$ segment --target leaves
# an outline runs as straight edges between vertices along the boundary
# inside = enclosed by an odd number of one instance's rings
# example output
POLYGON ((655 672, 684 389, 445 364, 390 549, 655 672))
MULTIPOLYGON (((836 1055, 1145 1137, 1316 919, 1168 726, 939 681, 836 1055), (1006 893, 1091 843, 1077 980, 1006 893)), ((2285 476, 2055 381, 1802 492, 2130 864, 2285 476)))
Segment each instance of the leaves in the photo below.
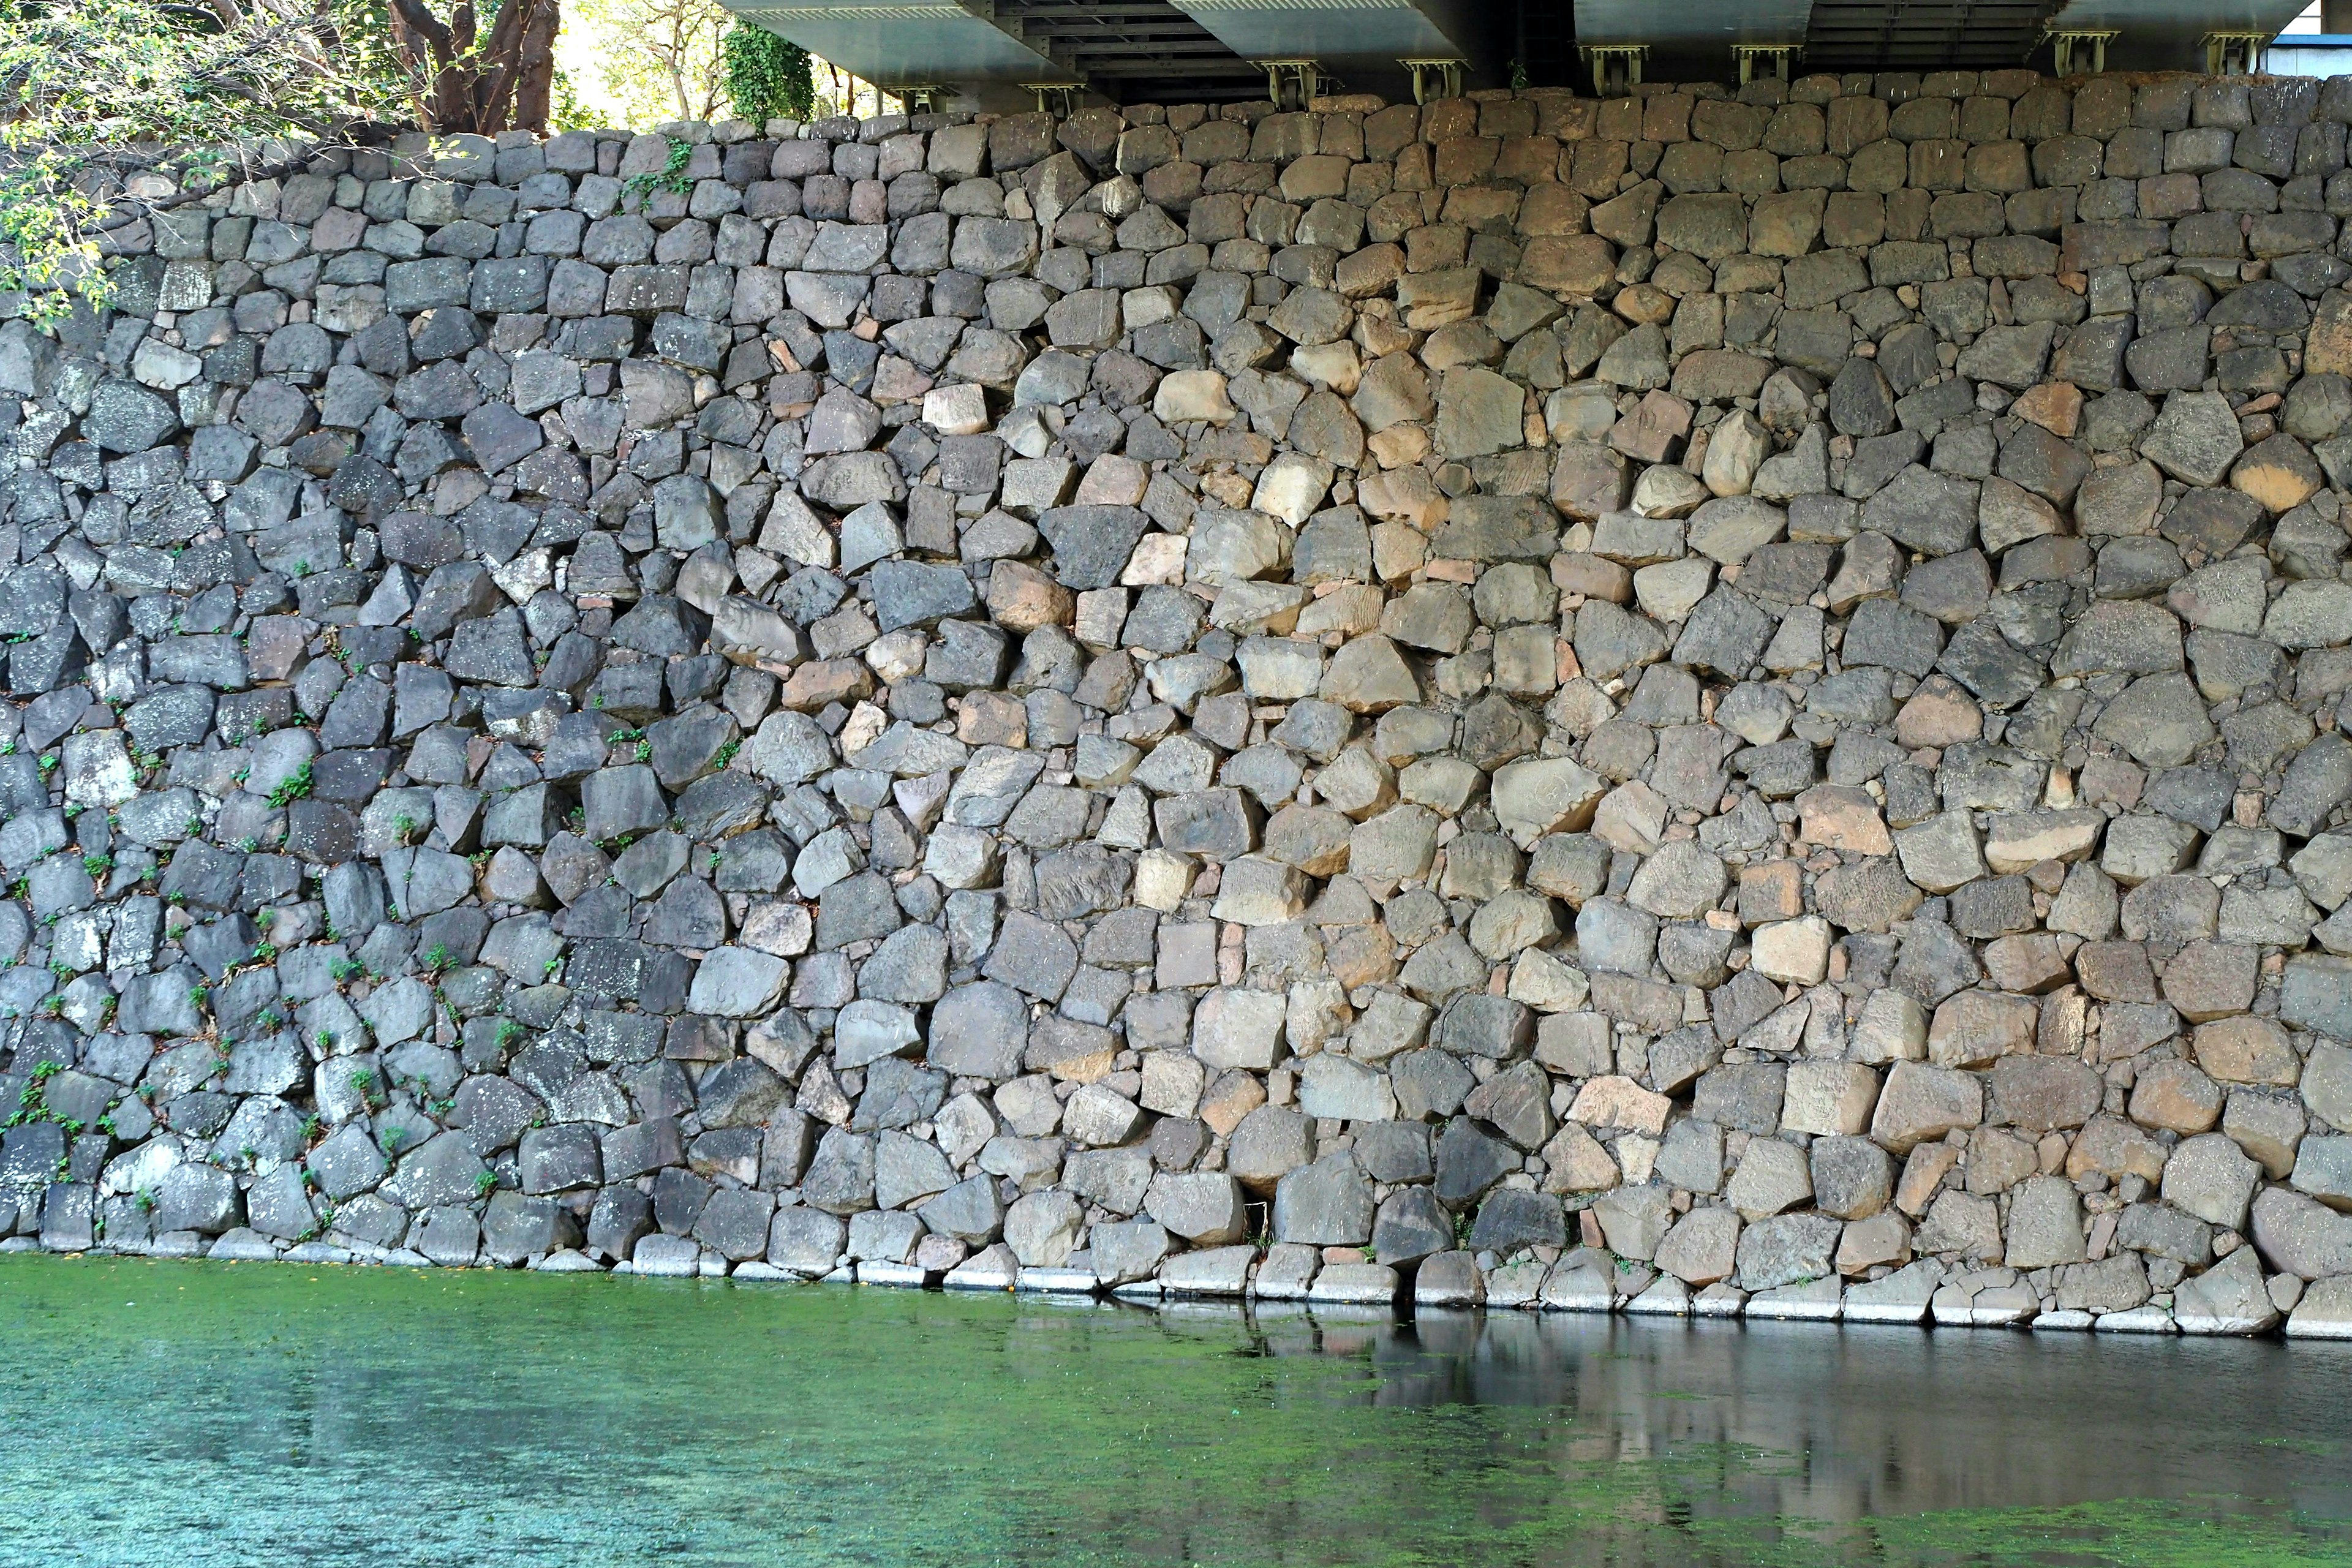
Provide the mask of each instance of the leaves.
POLYGON ((814 117, 814 87, 808 51, 765 29, 739 20, 728 30, 723 46, 727 93, 739 118, 759 124, 775 117, 807 121, 814 117))
POLYGON ((47 325, 68 311, 77 299, 102 306, 111 292, 100 265, 105 234, 148 213, 263 170, 298 141, 338 140, 390 107, 370 78, 383 54, 363 37, 351 35, 331 8, 262 0, 247 10, 223 0, 220 13, 145 0, 59 0, 52 5, 0 11, 0 288, 27 295, 25 314, 47 325))
POLYGON ((319 146, 377 141, 402 120, 442 134, 544 126, 549 114, 560 0, 500 0, 479 38, 471 0, 461 0, 446 22, 421 0, 214 0, 210 6, 148 0, 57 0, 43 5, 0 8, 0 292, 25 295, 21 313, 48 329, 79 302, 104 307, 112 290, 101 264, 110 234, 231 183, 299 174, 319 146))

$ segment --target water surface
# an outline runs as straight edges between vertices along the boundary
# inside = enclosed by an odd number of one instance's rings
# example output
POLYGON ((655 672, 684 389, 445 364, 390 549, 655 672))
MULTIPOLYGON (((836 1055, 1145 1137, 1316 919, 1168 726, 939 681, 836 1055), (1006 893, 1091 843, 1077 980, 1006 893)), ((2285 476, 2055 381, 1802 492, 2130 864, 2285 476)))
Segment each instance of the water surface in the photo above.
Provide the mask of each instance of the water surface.
POLYGON ((1997 1564, 2035 1568, 2352 1568, 2352 1346, 1464 1314, 1402 1323, 1351 1314, 1129 1308, 824 1287, 16 1256, 0 1258, 0 1563, 381 1565, 1121 1564, 1572 1565, 1576 1568, 1997 1564))

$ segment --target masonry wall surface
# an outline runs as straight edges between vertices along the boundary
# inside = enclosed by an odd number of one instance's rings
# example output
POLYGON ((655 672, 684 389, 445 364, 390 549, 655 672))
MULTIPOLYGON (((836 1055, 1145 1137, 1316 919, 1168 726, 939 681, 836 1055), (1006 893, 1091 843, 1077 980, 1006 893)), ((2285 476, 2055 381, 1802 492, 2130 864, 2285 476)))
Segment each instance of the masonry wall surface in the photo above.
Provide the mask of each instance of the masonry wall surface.
POLYGON ((6 428, 2 905, 0 1232, 19 1246, 1069 1289, 2202 1331, 2352 1332, 2352 749, 2340 722, 2352 677, 2349 83, 2003 73, 1663 89, 1601 103, 1544 91, 1432 103, 1091 109, 1074 116, 673 127, 681 140, 590 133, 334 154, 120 230, 110 311, 0 332, 6 428))

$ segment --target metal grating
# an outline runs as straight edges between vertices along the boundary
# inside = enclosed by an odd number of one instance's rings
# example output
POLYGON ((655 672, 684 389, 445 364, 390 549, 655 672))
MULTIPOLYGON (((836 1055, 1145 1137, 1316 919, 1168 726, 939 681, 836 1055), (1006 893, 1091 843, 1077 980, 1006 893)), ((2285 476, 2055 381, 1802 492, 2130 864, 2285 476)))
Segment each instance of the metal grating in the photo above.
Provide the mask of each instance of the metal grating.
POLYGON ((2021 65, 2040 39, 2046 18, 2061 7, 2056 0, 1814 0, 1802 68, 1819 71, 1857 71, 1997 68, 2021 65))
POLYGON ((993 25, 1068 69, 1072 76, 1118 101, 1199 101, 1265 96, 1266 79, 1261 67, 1240 58, 1196 21, 1163 0, 994 0, 993 25))

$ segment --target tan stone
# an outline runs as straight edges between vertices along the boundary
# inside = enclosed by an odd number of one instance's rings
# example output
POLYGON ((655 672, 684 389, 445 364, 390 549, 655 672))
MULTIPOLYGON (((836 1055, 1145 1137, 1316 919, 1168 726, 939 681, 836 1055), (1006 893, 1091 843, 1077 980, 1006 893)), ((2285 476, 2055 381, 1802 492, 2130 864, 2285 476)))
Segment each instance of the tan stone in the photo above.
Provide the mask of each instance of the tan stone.
POLYGON ((1816 915, 1759 927, 1751 938, 1751 967, 1759 973, 1777 980, 1804 985, 1818 984, 1825 976, 1832 937, 1828 921, 1816 915))
POLYGON ((1383 469, 1406 468, 1422 462, 1431 448, 1432 437, 1426 426, 1416 425, 1399 425, 1385 430, 1370 433, 1366 439, 1367 448, 1377 464, 1383 469))
POLYGON ((1198 1114, 1216 1136, 1228 1139, 1245 1116, 1267 1101, 1265 1089, 1255 1075, 1242 1070, 1230 1070, 1219 1075, 1208 1087, 1201 1098, 1198 1114))
POLYGON ((2168 1058, 2147 1064, 2139 1069, 2128 1104, 2131 1119, 2146 1127, 2174 1131, 2185 1136, 2205 1131, 2219 1121, 2223 1102, 2223 1093, 2210 1077, 2190 1063, 2168 1058))
POLYGON ((1904 1213, 1916 1218, 1927 1211, 1947 1176, 1958 1165, 1961 1151, 1946 1142, 1921 1143, 1911 1150, 1896 1186, 1895 1205, 1904 1213))
POLYGON ((991 426, 983 387, 974 382, 931 389, 924 395, 922 419, 943 436, 966 436, 984 432, 991 426))
POLYGON ((1881 989, 1864 999, 1850 1041, 1849 1051, 1854 1060, 1862 1062, 1885 1062, 1925 1059, 1928 1018, 1926 1009, 1914 998, 1897 990, 1881 989))
POLYGON ((1603 790, 1599 777, 1567 758, 1543 758, 1513 763, 1496 772, 1492 783, 1492 806, 1503 828, 1525 844, 1546 833, 1580 830, 1591 823, 1603 790))
POLYGON ((1735 1269, 1740 1221, 1735 1210, 1718 1206, 1696 1209, 1680 1219, 1661 1241, 1654 1257, 1659 1268, 1689 1285, 1705 1286, 1729 1277, 1735 1269))
POLYGON ((1565 1119, 1590 1128, 1616 1129, 1662 1136, 1672 1103, 1669 1098, 1646 1089, 1633 1079, 1618 1075, 1606 1075, 1590 1079, 1579 1091, 1565 1119))
POLYGON ((1848 1278, 1863 1275, 1874 1268, 1906 1264, 1911 1258, 1911 1226, 1896 1213, 1885 1211, 1848 1224, 1842 1234, 1835 1261, 1840 1274, 1848 1278))
POLYGON ((1343 297, 1360 300, 1383 293, 1404 274, 1405 256, 1402 247, 1386 242, 1368 246, 1338 262, 1334 287, 1343 297))
POLYGON ((2039 1163, 2035 1146, 2018 1135, 2000 1129, 1979 1127, 1971 1133, 1968 1146, 1964 1185, 1968 1192, 1980 1195, 1996 1195, 2008 1191, 2037 1171, 2039 1163))
POLYGON ((1790 1064, 1781 1118, 1782 1131, 1818 1135, 1859 1135, 1869 1127, 1879 1092, 1879 1079, 1874 1068, 1860 1064, 1816 1060, 1802 1060, 1790 1064))
POLYGON ((2165 963, 2162 981, 2165 998, 2191 1022, 2202 1023, 2248 1010, 2252 1005, 2258 977, 2259 950, 2252 946, 2205 941, 2191 942, 2165 963))
POLYGON ((1381 926, 1373 925, 1349 929, 1326 942, 1325 961, 1330 973, 1349 989, 1392 980, 1398 970, 1393 940, 1381 926))
POLYGON ((1203 420, 1221 425, 1231 422, 1238 414, 1228 398, 1226 379, 1221 372, 1206 369, 1173 372, 1161 379, 1154 395, 1153 414, 1165 424, 1203 420))
POLYGON ((1618 267, 1614 247, 1600 235, 1586 234, 1531 237, 1524 249, 1518 280, 1566 299, 1589 298, 1613 280, 1618 267))
POLYGON ((1628 476, 1624 458, 1596 441, 1575 439, 1561 442, 1555 465, 1549 496, 1553 505, 1569 518, 1591 522, 1624 505, 1628 495, 1628 476))
POLYGON ((2005 1055, 2029 1053, 2033 1049, 2039 1008, 2030 998, 1971 989, 1957 994, 1937 1006, 1928 1030, 1928 1059, 1939 1067, 1960 1068, 1984 1066, 2005 1055))
POLYGON ((1583 1126, 1572 1121, 1564 1124, 1541 1152, 1548 1167, 1541 1190, 1553 1193, 1585 1193, 1604 1191, 1618 1186, 1622 1173, 1615 1159, 1583 1126))
POLYGON ((1075 503, 1127 506, 1139 506, 1149 487, 1151 473, 1144 465, 1119 454, 1104 454, 1089 465, 1077 488, 1075 503))
POLYGON ((2242 1016, 2200 1024, 2194 1032, 2193 1050, 2198 1063, 2210 1077, 2226 1082, 2291 1087, 2299 1079, 2301 1065, 2284 1029, 2273 1019, 2242 1016))
POLYGON ((1475 315, 1481 275, 1475 268, 1465 267, 1432 272, 1407 273, 1397 279, 1397 298, 1404 326, 1415 331, 1429 331, 1475 315))
POLYGON ((1164 912, 1173 912, 1188 894, 1198 865, 1191 857, 1158 848, 1144 851, 1138 858, 1134 883, 1136 902, 1164 912))
POLYGON ((1393 643, 1381 636, 1356 637, 1335 654, 1327 666, 1318 695, 1356 712, 1378 712, 1420 700, 1420 687, 1393 643))
POLYGON ((1121 574, 1120 584, 1125 586, 1174 585, 1184 582, 1189 546, 1189 536, 1171 533, 1148 533, 1140 540, 1121 574))
POLYGON ((2352 373, 2352 295, 2332 289, 2321 299, 2307 336, 2304 369, 2305 375, 2352 373))
POLYGON ((1804 792, 1797 800, 1801 819, 1800 835, 1810 845, 1881 857, 1892 853, 1895 846, 1875 802, 1865 790, 1851 786, 1819 784, 1804 792))
POLYGON ((1906 749, 1933 748, 1940 749, 1978 740, 1983 731, 1982 711, 1973 698, 1948 677, 1935 674, 1923 682, 1896 714, 1896 742, 1906 749))
POLYGON ((1662 324, 1672 320, 1679 302, 1675 297, 1653 283, 1643 282, 1621 290, 1611 301, 1610 309, 1632 325, 1662 324))
POLYGON ((1199 1105, 1205 1080, 1205 1068, 1187 1052, 1177 1050, 1156 1050, 1143 1053, 1139 1105, 1157 1114, 1184 1117, 1192 1116, 1199 1105))
POLYGON ((1613 848, 1637 856, 1646 856, 1657 850, 1672 811, 1672 805, 1647 784, 1636 778, 1605 795, 1595 812, 1590 831, 1613 848))
POLYGON ((1426 472, 1414 467, 1366 477, 1359 485, 1359 503, 1365 511, 1377 518, 1406 523, 1425 533, 1433 532, 1447 517, 1448 503, 1426 472))
POLYGON ((2044 861, 2071 862, 2086 858, 2097 844, 2107 821, 2104 814, 2095 810, 2076 809, 2053 812, 2003 813, 1990 818, 1983 848, 1984 859, 1993 872, 2003 875, 2023 872, 2044 861))
POLYGON ((2258 500, 2272 515, 2279 515, 2303 503, 2320 489, 2326 480, 2311 454, 2294 437, 2281 433, 2266 438, 2248 450, 2237 460, 2230 475, 2231 487, 2258 500))
POLYGON ((986 599, 992 618, 1013 632, 1025 634, 1045 625, 1067 625, 1075 616, 1075 595, 1045 572, 1019 562, 1001 559, 992 564, 986 599))
POLYGON ((1027 744, 1027 710, 1022 700, 1006 693, 975 690, 957 700, 957 738, 971 746, 993 745, 1020 749, 1027 744))
POLYGON ((2071 382, 2042 383, 2025 391, 2011 405, 2009 412, 2023 419, 2029 420, 2063 439, 2075 436, 2084 399, 2080 390, 2071 382))
POLYGON ((810 662, 795 668, 779 693, 778 701, 782 708, 797 711, 815 711, 836 702, 851 704, 868 696, 875 689, 871 670, 862 659, 843 658, 810 662))
POLYGON ((1794 918, 1803 912, 1803 879, 1801 867, 1794 860, 1778 860, 1743 867, 1739 872, 1737 912, 1741 924, 1750 927, 1794 918))
POLYGON ((1303 871, 1258 856, 1244 856, 1223 867, 1219 889, 1212 912, 1216 919, 1246 927, 1273 925, 1294 920, 1307 910, 1308 881, 1303 871))
POLYGON ((2056 938, 2042 932, 2006 935, 1988 944, 1983 957, 1988 973, 2000 990, 2024 994, 2040 994, 2054 989, 2072 979, 2072 971, 2056 938))
POLYGON ((2167 1160, 2166 1147, 2141 1129, 2118 1117, 2104 1115, 2093 1117, 2074 1139, 2066 1156, 2064 1173, 2073 1180, 2095 1172, 2113 1179, 2133 1174, 2151 1183, 2161 1180, 2167 1160))

